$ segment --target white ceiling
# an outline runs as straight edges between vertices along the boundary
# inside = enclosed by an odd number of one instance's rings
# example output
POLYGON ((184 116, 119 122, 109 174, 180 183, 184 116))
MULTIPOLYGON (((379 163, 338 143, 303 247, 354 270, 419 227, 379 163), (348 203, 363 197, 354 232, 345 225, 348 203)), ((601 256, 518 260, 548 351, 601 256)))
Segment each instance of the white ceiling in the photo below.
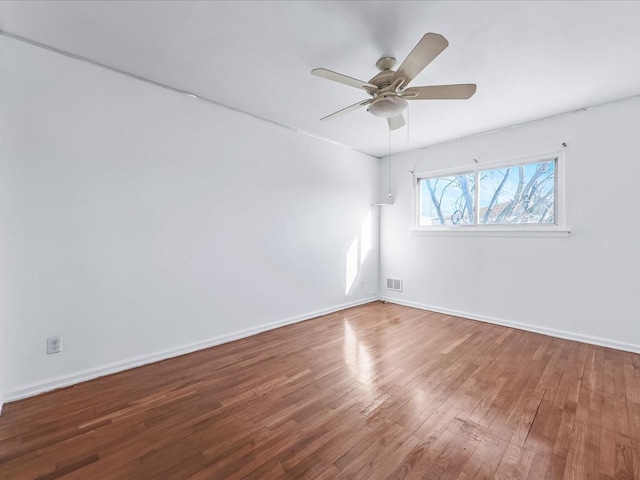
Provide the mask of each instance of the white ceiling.
POLYGON ((392 133, 393 151, 407 150, 626 97, 640 93, 640 2, 588 1, 554 1, 332 2, 328 1, 188 2, 96 2, 10 2, 0 2, 0 29, 67 52, 220 102, 229 106, 377 156, 386 155, 388 142, 386 122, 360 110, 324 123, 319 118, 367 97, 366 92, 310 75, 311 68, 325 67, 366 81, 377 72, 375 62, 382 56, 394 56, 401 62, 425 32, 441 33, 451 45, 412 82, 412 86, 453 83, 478 83, 477 95, 466 101, 410 101, 409 127, 392 133))

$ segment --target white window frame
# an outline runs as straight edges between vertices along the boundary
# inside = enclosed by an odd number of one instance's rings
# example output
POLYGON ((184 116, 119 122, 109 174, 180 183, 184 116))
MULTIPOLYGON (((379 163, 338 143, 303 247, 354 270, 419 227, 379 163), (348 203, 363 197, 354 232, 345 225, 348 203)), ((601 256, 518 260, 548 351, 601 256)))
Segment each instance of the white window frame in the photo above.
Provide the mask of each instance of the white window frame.
POLYGON ((486 162, 433 171, 422 172, 413 174, 412 219, 410 230, 412 234, 421 235, 468 235, 503 236, 568 236, 570 232, 566 226, 565 203, 565 151, 556 151, 547 153, 505 160, 486 162), (552 160, 556 161, 554 177, 555 186, 554 211, 554 224, 480 224, 478 207, 479 203, 479 172, 492 169, 510 167, 552 160), (420 199, 420 189, 419 184, 421 180, 447 176, 469 174, 475 174, 474 209, 475 225, 439 225, 425 226, 419 225, 420 199))

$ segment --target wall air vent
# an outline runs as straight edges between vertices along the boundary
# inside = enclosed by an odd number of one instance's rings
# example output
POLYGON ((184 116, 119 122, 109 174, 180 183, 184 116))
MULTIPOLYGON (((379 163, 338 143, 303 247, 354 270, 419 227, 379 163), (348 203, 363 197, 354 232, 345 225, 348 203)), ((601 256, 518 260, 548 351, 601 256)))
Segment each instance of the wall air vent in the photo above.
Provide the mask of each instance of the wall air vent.
POLYGON ((401 292, 403 291, 403 280, 401 279, 387 278, 386 283, 387 289, 390 290, 401 292))

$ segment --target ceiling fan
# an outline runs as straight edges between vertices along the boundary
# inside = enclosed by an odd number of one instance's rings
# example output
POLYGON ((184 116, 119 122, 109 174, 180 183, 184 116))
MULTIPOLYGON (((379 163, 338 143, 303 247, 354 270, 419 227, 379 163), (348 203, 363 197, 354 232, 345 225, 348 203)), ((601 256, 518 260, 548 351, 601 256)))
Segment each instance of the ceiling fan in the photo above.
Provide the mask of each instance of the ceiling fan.
POLYGON ((476 84, 460 84, 407 87, 410 82, 448 46, 448 42, 442 35, 434 33, 426 33, 396 71, 392 70, 396 63, 396 59, 392 57, 382 57, 376 64, 380 72, 366 82, 323 68, 316 68, 310 72, 314 75, 365 90, 371 97, 322 118, 321 120, 328 120, 366 106, 368 112, 378 117, 386 118, 390 129, 394 130, 406 125, 402 113, 407 107, 407 100, 456 99, 469 99, 476 91, 476 84))

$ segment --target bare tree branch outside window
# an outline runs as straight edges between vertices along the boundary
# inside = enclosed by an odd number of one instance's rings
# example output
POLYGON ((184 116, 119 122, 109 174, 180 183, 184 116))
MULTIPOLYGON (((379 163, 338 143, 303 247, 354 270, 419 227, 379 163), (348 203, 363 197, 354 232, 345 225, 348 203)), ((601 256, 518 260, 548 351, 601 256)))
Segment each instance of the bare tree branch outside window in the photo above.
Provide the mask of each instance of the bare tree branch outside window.
POLYGON ((420 180, 420 212, 419 225, 474 225, 476 220, 475 210, 479 209, 477 218, 480 224, 553 224, 555 220, 555 190, 556 160, 552 159, 537 163, 532 163, 503 168, 482 170, 461 174, 420 180), (479 188, 478 196, 478 205, 475 205, 476 197, 476 188, 479 188))

